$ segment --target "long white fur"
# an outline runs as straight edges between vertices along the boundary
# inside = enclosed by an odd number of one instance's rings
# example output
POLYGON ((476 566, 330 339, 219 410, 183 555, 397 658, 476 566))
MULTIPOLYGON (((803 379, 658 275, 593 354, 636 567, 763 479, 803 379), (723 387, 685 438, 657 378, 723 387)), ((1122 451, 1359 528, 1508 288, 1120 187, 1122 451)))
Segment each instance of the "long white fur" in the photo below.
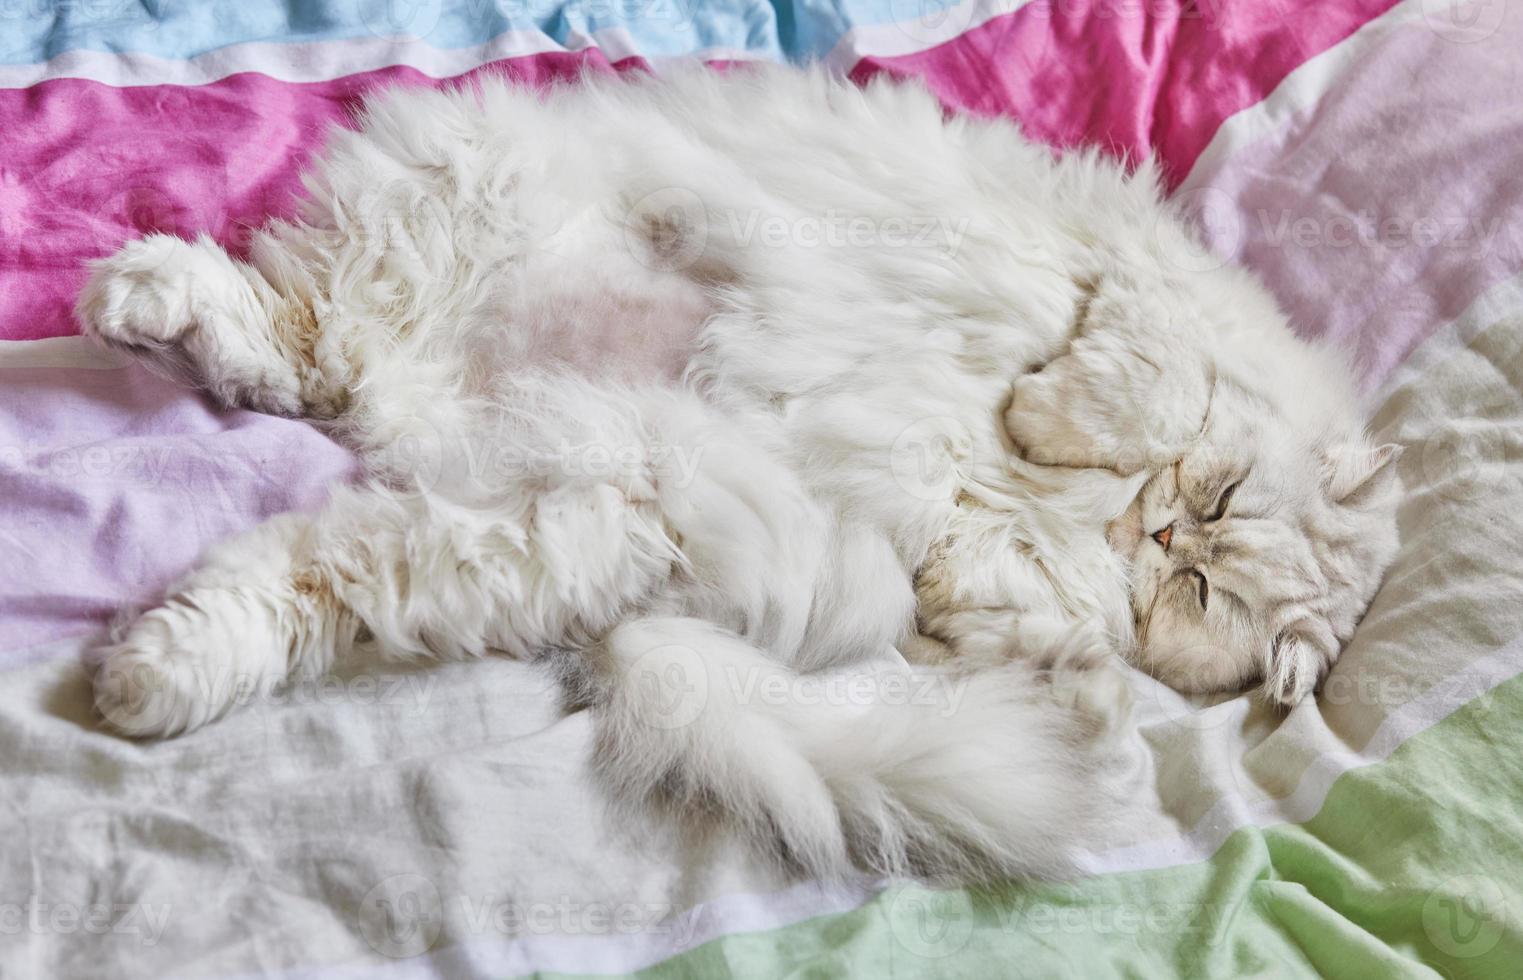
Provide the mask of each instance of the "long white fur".
POLYGON ((1003 122, 951 118, 920 88, 879 83, 860 90, 811 72, 764 70, 582 83, 538 94, 491 79, 454 93, 399 89, 371 103, 356 130, 339 130, 310 176, 301 220, 273 223, 256 236, 246 265, 204 240, 150 237, 97 264, 77 308, 87 332, 233 404, 328 420, 374 474, 315 516, 288 515, 220 547, 170 595, 98 652, 97 702, 108 721, 130 735, 167 735, 205 724, 239 699, 354 649, 442 657, 581 651, 567 676, 598 716, 601 770, 625 799, 664 799, 727 819, 811 874, 840 874, 851 866, 962 879, 1051 869, 1098 805, 1083 731, 1123 711, 1124 691, 1103 668, 1114 650, 1187 684, 1193 667, 1222 687, 1261 677, 1287 703, 1309 692, 1370 598, 1394 544, 1384 457, 1369 448, 1341 361, 1295 339, 1261 288, 1233 269, 1190 275, 1169 260, 1192 243, 1145 165, 1133 175, 1091 153, 1056 157, 1003 122), (1260 591, 1238 578, 1242 614, 1227 624, 1168 605, 1186 645, 1148 619, 1193 534, 1205 569, 1220 525, 1188 512, 1166 474, 1225 450, 1233 465, 1289 468, 1243 494, 1260 508, 1235 557, 1283 543, 1291 525, 1312 535, 1260 591), (898 642, 966 672, 962 699, 844 711, 827 704, 759 703, 720 677, 796 678, 846 666, 898 642), (683 726, 651 723, 650 710, 702 691, 702 705, 683 726), (1173 555, 1148 551, 1151 520, 1176 520, 1181 544, 1173 555), (867 231, 843 243, 819 240, 823 221, 867 231), (1230 656, 1185 657, 1204 642, 1226 644, 1230 656), (668 685, 695 657, 701 684, 668 685))

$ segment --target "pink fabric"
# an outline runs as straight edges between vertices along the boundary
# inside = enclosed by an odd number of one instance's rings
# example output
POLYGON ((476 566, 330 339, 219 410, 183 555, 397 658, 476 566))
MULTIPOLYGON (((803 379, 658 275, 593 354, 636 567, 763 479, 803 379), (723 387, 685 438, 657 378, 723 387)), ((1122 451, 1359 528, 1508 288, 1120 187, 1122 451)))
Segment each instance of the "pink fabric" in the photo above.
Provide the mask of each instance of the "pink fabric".
POLYGON ((1031 137, 1056 145, 1099 144, 1131 158, 1157 154, 1174 182, 1182 180, 1224 118, 1263 99, 1288 73, 1394 5, 1394 0, 1281 0, 1271 3, 1228 3, 1215 0, 1154 0, 1120 3, 1109 0, 1035 0, 1011 14, 998 17, 937 47, 901 57, 862 59, 852 76, 861 81, 881 72, 925 79, 949 107, 983 115, 1016 117, 1031 137))
MULTIPOLYGON (((249 228, 292 209, 299 171, 330 125, 343 121, 367 91, 393 84, 441 84, 410 68, 399 67, 302 85, 246 73, 210 85, 117 88, 79 79, 61 79, 0 94, 0 284, 0 339, 28 339, 77 333, 70 311, 86 262, 147 231, 208 232, 235 250, 249 228)), ((1040 0, 928 51, 902 58, 863 60, 853 75, 861 80, 881 70, 923 77, 952 108, 1017 117, 1034 137, 1062 145, 1088 141, 1112 146, 1118 153, 1158 152, 1177 176, 1183 174, 1223 118, 1262 97, 1284 74, 1389 5, 1390 0, 1354 0, 1333 4, 1228 5, 1194 0, 1177 8, 1167 3, 1128 5, 1120 13, 1040 0)), ((552 53, 497 62, 481 68, 542 84, 586 69, 609 70, 600 51, 552 53)), ((644 62, 632 58, 614 67, 641 67, 644 62)))
MULTIPOLYGON (((445 84, 404 66, 321 82, 296 85, 250 72, 207 85, 118 88, 82 79, 58 79, 23 89, 0 89, 0 285, 0 339, 33 339, 78 333, 71 311, 88 259, 111 253, 124 241, 154 230, 185 234, 206 231, 236 251, 250 228, 293 209, 300 171, 331 125, 343 122, 371 90, 399 84, 445 84)), ((583 54, 553 53, 497 62, 478 69, 543 85, 581 72, 645 67, 639 58, 610 65, 595 48, 583 54)))

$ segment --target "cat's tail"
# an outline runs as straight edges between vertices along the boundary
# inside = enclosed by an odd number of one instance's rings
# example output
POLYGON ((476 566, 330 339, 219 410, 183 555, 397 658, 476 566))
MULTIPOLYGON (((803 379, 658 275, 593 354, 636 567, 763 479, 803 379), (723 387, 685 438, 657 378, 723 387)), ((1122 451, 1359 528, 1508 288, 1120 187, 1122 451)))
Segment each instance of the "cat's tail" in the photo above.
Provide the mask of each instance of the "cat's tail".
POLYGON ((596 719, 595 767, 621 801, 660 804, 683 820, 726 823, 806 875, 834 878, 855 869, 958 883, 1072 871, 1067 851, 1077 835, 1094 824, 1100 805, 1085 717, 1060 706, 1034 670, 1017 664, 960 676, 928 669, 872 675, 798 675, 732 633, 696 618, 647 618, 616 627, 586 665, 581 693, 596 719))

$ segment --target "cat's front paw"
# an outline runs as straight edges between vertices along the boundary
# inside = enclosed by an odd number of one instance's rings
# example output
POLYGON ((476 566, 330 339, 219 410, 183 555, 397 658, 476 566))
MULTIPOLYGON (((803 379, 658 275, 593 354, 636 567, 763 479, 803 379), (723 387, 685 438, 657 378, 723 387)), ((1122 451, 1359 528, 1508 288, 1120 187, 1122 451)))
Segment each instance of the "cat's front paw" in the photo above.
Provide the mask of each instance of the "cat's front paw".
POLYGON ((1039 375, 1028 375, 1016 380, 1012 387, 1010 399, 1004 413, 1005 430, 1018 454, 1029 462, 1051 466, 1087 466, 1087 460, 1076 445, 1077 437, 1069 428, 1055 388, 1039 375))
POLYGON ((195 267, 193 245, 173 236, 158 234, 128 243, 115 254, 94 264, 75 310, 86 333, 110 346, 138 353, 154 354, 181 343, 196 323, 193 281, 195 267))
POLYGON ((115 254, 94 264, 76 305, 76 314, 85 334, 114 349, 129 353, 163 376, 181 384, 203 387, 224 404, 293 417, 303 412, 302 384, 297 370, 271 339, 270 317, 251 278, 206 236, 192 242, 159 233, 127 244, 115 254))
POLYGON ((1286 709, 1292 708, 1314 695, 1337 659, 1338 647, 1335 642, 1329 643, 1327 638, 1288 630, 1275 639, 1264 673, 1263 691, 1270 702, 1286 709))
POLYGON ((1014 383, 1004 417, 1006 431, 1018 454, 1030 464, 1078 469, 1095 468, 1112 470, 1125 477, 1146 469, 1155 468, 1178 455, 1174 446, 1148 429, 1139 405, 1111 403, 1116 393, 1103 390, 1105 381, 1064 371, 1077 360, 1071 357, 1041 373, 1024 376, 1014 383))

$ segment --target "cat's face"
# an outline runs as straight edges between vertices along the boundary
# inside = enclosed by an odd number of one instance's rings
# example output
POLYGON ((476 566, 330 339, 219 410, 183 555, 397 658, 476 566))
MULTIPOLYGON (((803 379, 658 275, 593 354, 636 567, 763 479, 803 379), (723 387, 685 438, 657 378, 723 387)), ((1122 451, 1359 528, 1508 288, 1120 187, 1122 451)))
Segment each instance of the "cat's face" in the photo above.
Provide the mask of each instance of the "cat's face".
POLYGON ((1370 448, 1361 435, 1346 442, 1319 444, 1324 433, 1303 433, 1268 400, 1228 383, 1217 383, 1199 439, 1179 460, 1152 474, 1128 510, 1107 529, 1112 546, 1130 560, 1137 664, 1177 689, 1188 691, 1236 690, 1261 681, 1268 698, 1292 705, 1311 692, 1325 675, 1370 602, 1395 551, 1394 447, 1370 448))

